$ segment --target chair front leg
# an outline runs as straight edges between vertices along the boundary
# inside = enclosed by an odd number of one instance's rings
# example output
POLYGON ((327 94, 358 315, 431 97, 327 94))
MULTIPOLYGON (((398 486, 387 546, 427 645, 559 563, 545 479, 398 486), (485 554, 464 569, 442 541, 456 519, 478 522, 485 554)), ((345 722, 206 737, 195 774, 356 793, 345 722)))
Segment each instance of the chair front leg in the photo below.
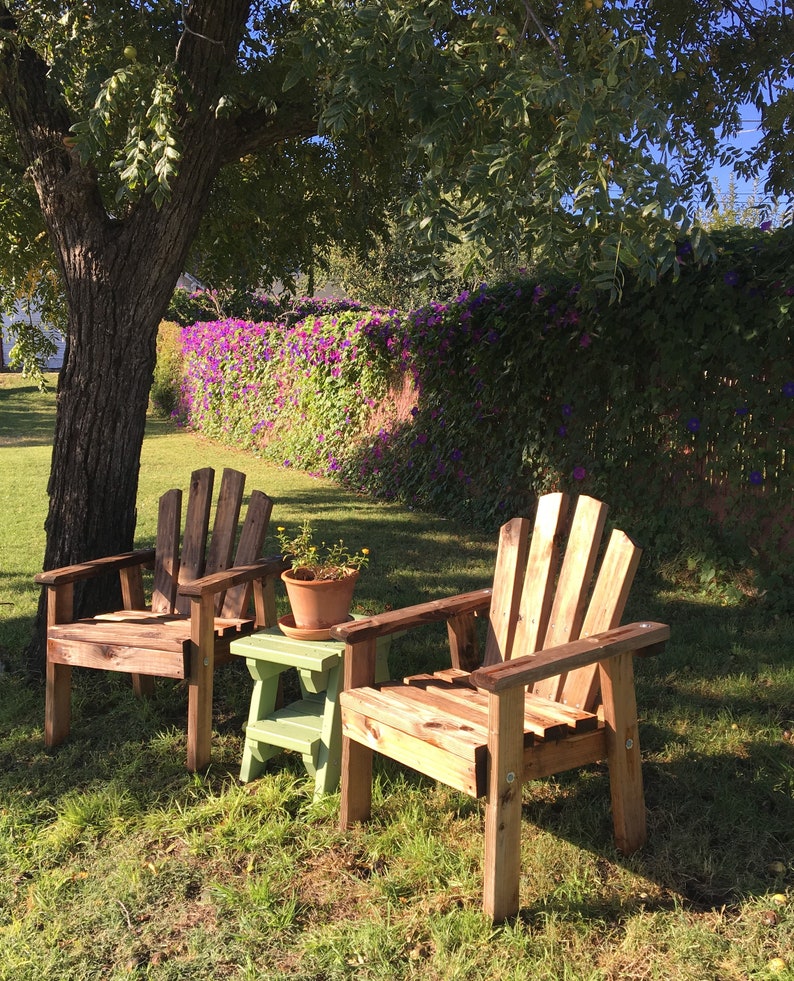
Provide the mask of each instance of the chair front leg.
MULTIPOLYGON (((63 742, 69 736, 71 717, 71 683, 72 669, 70 665, 51 661, 48 650, 46 665, 45 718, 45 745, 51 748, 63 742)), ((70 623, 73 619, 73 607, 74 587, 72 582, 47 587, 47 627, 60 623, 70 623)))
POLYGON ((632 652, 628 652, 600 662, 601 684, 615 840, 617 849, 628 856, 642 846, 647 839, 646 817, 642 776, 632 652))
POLYGON ((214 659, 214 596, 210 593, 197 597, 191 597, 191 664, 188 682, 187 763, 188 770, 194 771, 206 768, 211 757, 212 710, 214 659))
POLYGON ((483 909, 495 922, 501 922, 517 914, 519 906, 523 755, 524 689, 520 684, 499 694, 489 693, 488 784, 485 823, 484 885, 483 909))
MULTIPOLYGON (((354 823, 367 821, 371 815, 373 752, 371 748, 345 735, 343 723, 341 771, 340 829, 350 828, 354 823)), ((343 669, 344 673, 343 690, 372 685, 375 681, 376 659, 376 639, 373 637, 355 644, 346 644, 343 669)))

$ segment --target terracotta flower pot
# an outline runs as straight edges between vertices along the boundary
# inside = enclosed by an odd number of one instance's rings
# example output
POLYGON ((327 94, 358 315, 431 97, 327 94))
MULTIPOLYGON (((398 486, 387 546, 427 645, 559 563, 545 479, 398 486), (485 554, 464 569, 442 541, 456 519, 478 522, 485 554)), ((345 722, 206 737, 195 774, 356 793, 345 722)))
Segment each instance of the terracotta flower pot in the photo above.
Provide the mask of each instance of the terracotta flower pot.
POLYGON ((359 575, 358 570, 351 569, 348 575, 341 579, 329 580, 321 580, 301 578, 302 569, 290 569, 282 573, 281 577, 285 585, 296 627, 307 630, 316 630, 329 628, 348 619, 354 591, 359 575))

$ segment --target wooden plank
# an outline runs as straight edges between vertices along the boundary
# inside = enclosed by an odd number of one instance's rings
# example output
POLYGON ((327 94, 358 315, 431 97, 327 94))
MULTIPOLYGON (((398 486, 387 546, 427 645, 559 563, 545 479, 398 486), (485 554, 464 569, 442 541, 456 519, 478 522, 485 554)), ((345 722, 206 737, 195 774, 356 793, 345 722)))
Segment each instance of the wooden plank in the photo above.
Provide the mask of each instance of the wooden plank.
MULTIPOLYGON (((470 686, 452 683, 444 684, 443 680, 432 676, 412 676, 406 683, 432 691, 440 703, 446 704, 448 711, 454 712, 457 706, 476 706, 479 713, 478 719, 487 727, 488 700, 486 694, 470 686)), ((564 738, 571 729, 572 714, 548 713, 543 710, 546 703, 540 699, 533 702, 526 701, 524 722, 525 744, 529 745, 534 737, 545 739, 555 739, 564 738)), ((594 720, 593 725, 597 724, 597 716, 587 716, 594 720)))
POLYGON ((607 752, 604 727, 586 733, 573 735, 559 741, 538 742, 524 751, 523 775, 525 781, 544 778, 607 758, 607 752))
MULTIPOLYGON (((608 511, 606 504, 583 495, 578 498, 552 606, 548 626, 542 647, 546 649, 565 643, 580 636, 586 602, 590 587, 608 511)), ((564 682, 564 676, 557 676, 535 685, 534 694, 558 701, 564 682)))
MULTIPOLYGON (((255 490, 251 494, 234 561, 234 567, 246 566, 260 559, 274 502, 261 491, 255 490)), ((241 616, 249 604, 251 592, 251 583, 244 583, 227 590, 221 609, 224 616, 241 616)))
POLYGON ((287 710, 282 710, 274 717, 246 725, 246 738, 302 754, 315 754, 320 741, 319 729, 321 719, 315 714, 312 725, 307 724, 307 717, 293 719, 281 714, 287 710))
POLYGON ((270 576, 264 580, 256 579, 253 583, 253 592, 256 628, 261 629, 275 625, 277 621, 277 609, 275 591, 274 577, 270 576))
POLYGON ((499 695, 489 694, 488 771, 488 788, 485 819, 484 881, 483 909, 496 922, 501 922, 517 914, 519 905, 520 858, 521 846, 521 794, 524 750, 522 736, 524 693, 520 687, 499 695))
POLYGON ((141 569, 140 565, 128 568, 119 569, 122 597, 125 609, 132 610, 145 610, 146 606, 141 569))
MULTIPOLYGON (((484 745, 472 761, 451 754, 440 748, 396 727, 389 722, 379 721, 375 722, 351 707, 345 708, 345 693, 341 693, 343 749, 342 777, 343 801, 348 764, 345 759, 344 751, 345 743, 356 749, 363 748, 370 753, 375 750, 410 767, 413 759, 422 773, 474 797, 482 796, 485 791, 485 780, 487 751, 484 745)), ((349 820, 364 820, 366 817, 340 819, 341 827, 349 827, 349 820)))
POLYGON ((141 622, 137 620, 116 622, 97 618, 92 620, 81 620, 74 623, 54 626, 49 633, 49 639, 55 643, 70 642, 73 646, 80 643, 85 643, 92 646, 111 646, 119 649, 137 647, 168 652, 180 652, 190 635, 189 623, 185 618, 169 619, 159 619, 150 615, 149 620, 141 622))
POLYGON ((183 679, 186 675, 187 654, 185 650, 170 651, 113 645, 109 643, 94 643, 83 641, 60 640, 48 640, 48 663, 111 670, 126 673, 183 679))
MULTIPOLYGON (((137 609, 144 610, 146 606, 140 565, 129 568, 124 568, 119 570, 123 603, 126 609, 137 609)), ((154 694, 154 678, 150 675, 132 674, 133 691, 137 698, 150 697, 154 694)))
POLYGON ((337 665, 342 655, 342 647, 324 642, 313 643, 286 637, 276 628, 266 631, 260 631, 242 640, 235 643, 235 654, 261 662, 315 672, 325 672, 337 665))
MULTIPOLYGON (((98 614, 91 620, 76 621, 74 625, 77 630, 79 625, 96 626, 97 622, 108 624, 125 624, 136 627, 158 628, 187 636, 189 632, 189 617, 176 614, 161 614, 157 615, 145 610, 132 609, 98 614)), ((219 638, 246 630, 254 624, 253 618, 235 617, 216 617, 214 621, 214 629, 219 638)), ((120 637, 125 627, 118 627, 120 637)))
POLYGON ((434 600, 340 625, 331 628, 331 638, 351 643, 357 643, 378 636, 383 636, 427 624, 446 621, 455 616, 472 611, 483 611, 489 608, 492 592, 490 587, 438 600, 434 600))
POLYGON ((173 613, 174 609, 179 570, 179 544, 182 498, 182 492, 178 489, 172 489, 160 497, 159 506, 155 556, 152 608, 153 613, 173 613))
POLYGON ((48 636, 47 651, 45 701, 45 746, 50 747, 58 745, 66 739, 70 731, 71 709, 71 679, 72 671, 71 666, 55 661, 50 653, 49 632, 56 624, 72 621, 74 588, 73 582, 69 581, 56 586, 48 586, 46 611, 48 636))
MULTIPOLYGON (((346 734, 343 726, 341 770, 340 828, 345 829, 354 823, 369 820, 371 810, 373 752, 366 738, 351 738, 356 726, 351 722, 351 730, 346 734)), ((374 684, 376 669, 376 636, 374 633, 355 642, 346 642, 343 664, 343 689, 356 689, 349 693, 351 697, 361 691, 361 686, 374 684)), ((358 715, 362 728, 362 734, 366 729, 366 721, 358 715)), ((346 693, 339 692, 340 705, 346 693)), ((351 720, 357 715, 353 712, 351 720)))
POLYGON ((99 575, 137 565, 146 565, 154 561, 155 555, 155 549, 143 549, 106 557, 38 573, 34 578, 35 582, 40 585, 53 586, 89 579, 99 575))
POLYGON ((603 697, 604 725, 609 766, 612 811, 616 846, 623 854, 631 854, 644 844, 647 838, 646 821, 633 670, 633 659, 629 652, 602 664, 601 682, 603 697))
MULTIPOLYGON (((642 554, 642 549, 623 532, 615 529, 612 533, 598 576, 583 624, 580 636, 588 636, 618 626, 622 619, 629 594, 642 554)), ((594 711, 600 699, 600 677, 597 665, 592 665, 568 673, 560 699, 566 704, 594 711)))
POLYGON ((511 657, 534 652, 540 648, 546 633, 554 594, 554 585, 559 569, 561 553, 560 537, 567 518, 569 500, 567 495, 560 493, 544 495, 539 499, 519 607, 519 617, 511 657))
POLYGON ((451 617, 447 622, 448 637, 450 646, 451 661, 453 668, 470 671, 480 666, 481 662, 477 632, 477 625, 474 613, 471 612, 451 617))
POLYGON ((350 727, 346 730, 343 722, 339 827, 344 830, 351 827, 354 823, 367 821, 371 815, 372 775, 373 751, 366 743, 366 739, 355 739, 351 737, 356 731, 355 724, 360 718, 354 715, 351 719, 350 727))
POLYGON ((485 665, 496 664, 509 658, 513 643, 518 618, 521 588, 526 568, 530 522, 525 518, 515 518, 501 526, 499 541, 483 663, 485 665))
POLYGON ((212 595, 189 600, 191 604, 190 669, 188 683, 187 764, 189 770, 194 771, 205 768, 210 762, 211 752, 213 675, 215 652, 214 623, 214 608, 212 595))
POLYGON ((479 669, 472 673, 472 680, 479 687, 489 691, 497 691, 518 685, 531 684, 565 671, 612 657, 628 651, 636 652, 657 653, 669 638, 670 632, 668 625, 651 622, 638 622, 615 628, 611 630, 501 664, 479 669))
POLYGON ((448 717, 450 727, 456 722, 465 723, 481 734, 481 740, 484 745, 487 741, 488 710, 487 703, 487 696, 483 696, 471 688, 472 697, 467 699, 465 690, 431 677, 427 679, 413 678, 408 686, 410 692, 409 701, 417 701, 436 716, 448 717))
POLYGON ((532 712, 543 718, 564 724, 567 730, 574 732, 584 732, 594 730, 598 725, 598 716, 593 713, 583 711, 567 705, 539 698, 529 693, 524 700, 528 712, 532 712))
POLYGON ((214 573, 229 568, 232 563, 232 559, 246 477, 244 473, 228 468, 224 468, 216 506, 215 517, 204 569, 201 575, 214 573))
MULTIPOLYGON (((458 685, 464 685, 469 687, 473 687, 471 680, 471 670, 462 670, 454 668, 442 669, 434 672, 432 676, 458 685)), ((409 683, 413 676, 410 676, 405 679, 405 683, 409 683)), ((428 676, 418 675, 415 677, 426 677, 428 676)))
MULTIPOLYGON (((387 683, 376 689, 364 688, 343 692, 340 696, 341 704, 365 718, 374 726, 387 725, 390 729, 402 731, 450 754, 463 758, 472 759, 477 752, 486 745, 487 735, 481 728, 446 715, 421 702, 412 688, 398 683, 387 683)), ((421 769, 420 756, 417 760, 417 768, 421 769)))
MULTIPOLYGON (((202 576, 205 568, 205 558, 214 480, 214 470, 210 467, 192 472, 180 559, 180 566, 178 580, 180 584, 194 581, 202 576)), ((186 615, 190 609, 190 598, 177 594, 174 606, 175 611, 186 615)))
MULTIPOLYGON (((119 569, 123 604, 126 609, 138 609, 143 610, 147 607, 144 592, 141 566, 119 569)), ((150 697, 154 694, 154 676, 132 673, 133 692, 137 698, 150 697)))

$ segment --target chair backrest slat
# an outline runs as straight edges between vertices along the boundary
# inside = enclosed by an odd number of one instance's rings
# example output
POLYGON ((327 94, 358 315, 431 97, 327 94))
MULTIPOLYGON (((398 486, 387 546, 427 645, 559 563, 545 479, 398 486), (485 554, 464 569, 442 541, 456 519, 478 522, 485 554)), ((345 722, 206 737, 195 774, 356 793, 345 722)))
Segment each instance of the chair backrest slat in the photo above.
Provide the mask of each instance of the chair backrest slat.
POLYGON ((519 608, 519 618, 511 657, 535 652, 542 647, 547 630, 554 592, 554 585, 559 570, 561 554, 560 537, 567 521, 569 502, 567 495, 560 493, 551 493, 539 498, 535 523, 531 538, 528 561, 519 608))
MULTIPOLYGON (((642 554, 642 549, 623 532, 616 529, 611 534, 579 637, 584 637, 619 626, 624 613, 629 594, 642 554)), ((592 665, 570 672, 565 680, 561 698, 565 704, 591 712, 595 711, 600 700, 600 677, 598 665, 592 665)))
MULTIPOLYGON (((181 489, 172 489, 161 496, 159 506, 152 607, 152 612, 186 614, 190 612, 190 598, 178 595, 178 586, 232 567, 251 564, 261 557, 274 501, 261 491, 252 491, 239 539, 236 543, 246 475, 230 468, 224 469, 215 512, 212 535, 207 548, 214 476, 212 467, 192 472, 184 531, 180 556, 180 527, 183 495, 181 489)), ((249 604, 251 589, 250 584, 234 587, 225 594, 219 593, 216 598, 216 615, 231 618, 243 617, 249 604)))
POLYGON ((161 496, 159 502, 152 603, 152 612, 157 613, 173 613, 180 565, 179 545, 180 541, 182 493, 181 489, 172 489, 161 496))
MULTIPOLYGON (((181 554, 179 577, 179 584, 191 582, 199 578, 204 574, 206 550, 214 476, 214 471, 211 467, 192 472, 181 554)), ((177 613, 186 614, 190 608, 190 597, 177 595, 175 609, 177 613)))
MULTIPOLYGON (((590 497, 580 496, 577 502, 567 542, 549 619, 549 624, 542 647, 546 649, 578 638, 582 627, 586 605, 591 586, 608 510, 607 505, 590 497)), ((534 689, 536 695, 554 700, 559 700, 565 680, 564 675, 538 682, 534 689)))
POLYGON ((489 619, 483 663, 489 665, 498 663, 506 659, 512 649, 518 617, 520 594, 527 562, 530 521, 525 518, 515 518, 501 526, 489 619))
POLYGON ((229 468, 224 468, 216 508, 215 518, 204 570, 204 574, 209 575, 229 568, 232 562, 244 487, 246 478, 245 474, 229 468))
MULTIPOLYGON (((243 566, 252 563, 261 557, 263 547, 274 502, 263 492, 255 490, 251 494, 234 561, 234 566, 243 566)), ((248 605, 251 591, 251 584, 243 584, 227 591, 221 608, 223 617, 242 617, 248 605)))

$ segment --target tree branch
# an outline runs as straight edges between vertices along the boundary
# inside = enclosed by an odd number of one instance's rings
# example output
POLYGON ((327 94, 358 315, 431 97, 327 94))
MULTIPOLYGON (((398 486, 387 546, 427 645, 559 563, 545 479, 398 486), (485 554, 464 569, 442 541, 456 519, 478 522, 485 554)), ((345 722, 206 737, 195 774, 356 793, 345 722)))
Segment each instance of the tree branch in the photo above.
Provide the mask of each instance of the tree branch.
POLYGON ((527 33, 529 27, 530 19, 534 22, 543 37, 551 48, 554 54, 560 68, 564 69, 564 61, 558 45, 550 35, 538 17, 534 9, 528 0, 523 0, 526 13, 526 18, 522 28, 521 37, 522 42, 527 33))
POLYGON ((310 111, 305 103, 291 101, 278 105, 275 113, 267 110, 254 110, 241 114, 234 119, 231 127, 233 134, 224 146, 222 161, 225 165, 245 155, 290 140, 309 139, 318 135, 317 115, 310 111))
POLYGON ((81 236, 92 222, 105 223, 107 218, 93 169, 82 166, 76 152, 68 148, 64 142, 69 133, 72 120, 65 100, 52 84, 47 63, 19 34, 19 25, 6 3, 0 5, 0 26, 16 43, 5 45, 0 59, 0 102, 5 106, 20 148, 21 157, 26 170, 32 177, 50 235, 61 234, 66 227, 72 242, 81 236), (72 222, 62 221, 67 214, 72 222))

